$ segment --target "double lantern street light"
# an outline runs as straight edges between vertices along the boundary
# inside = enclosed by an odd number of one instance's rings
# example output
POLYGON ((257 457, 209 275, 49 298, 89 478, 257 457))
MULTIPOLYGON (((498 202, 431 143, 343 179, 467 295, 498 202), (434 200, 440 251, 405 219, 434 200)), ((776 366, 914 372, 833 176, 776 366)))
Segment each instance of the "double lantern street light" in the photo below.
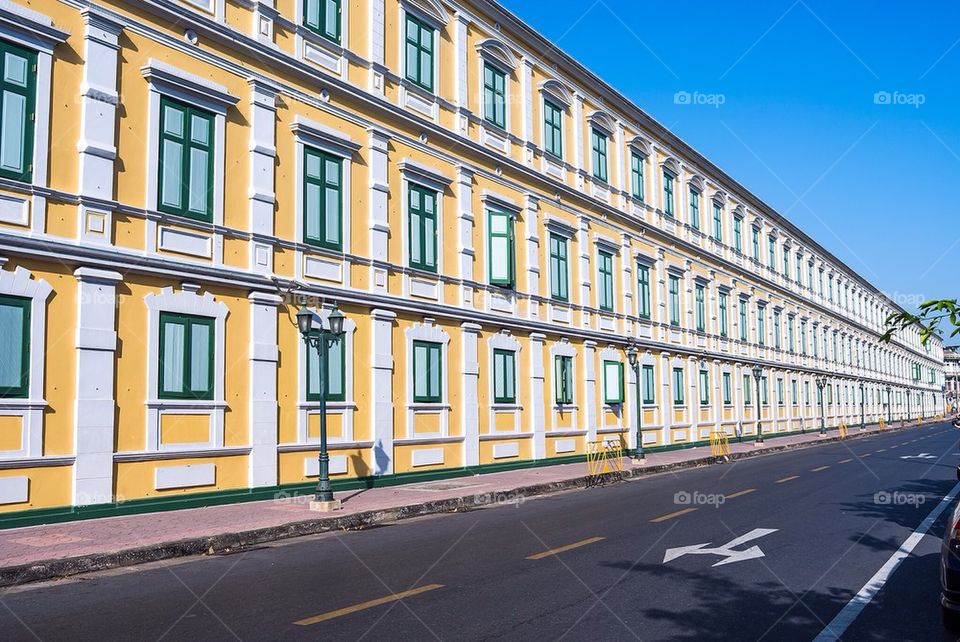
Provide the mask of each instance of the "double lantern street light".
POLYGON ((645 456, 643 451, 642 428, 643 400, 641 394, 641 385, 640 370, 639 351, 636 345, 632 344, 627 347, 627 353, 629 364, 634 373, 635 385, 636 413, 637 411, 636 424, 636 447, 632 456, 636 461, 641 462, 645 460, 645 456))
POLYGON ((820 435, 821 437, 826 435, 825 423, 823 391, 827 384, 827 380, 825 375, 821 374, 815 377, 815 382, 818 389, 820 412, 820 435))
POLYGON ((761 420, 762 409, 761 398, 761 389, 760 384, 763 371, 762 367, 759 365, 754 365, 752 370, 755 381, 756 393, 756 434, 755 445, 762 445, 764 441, 763 438, 761 420))

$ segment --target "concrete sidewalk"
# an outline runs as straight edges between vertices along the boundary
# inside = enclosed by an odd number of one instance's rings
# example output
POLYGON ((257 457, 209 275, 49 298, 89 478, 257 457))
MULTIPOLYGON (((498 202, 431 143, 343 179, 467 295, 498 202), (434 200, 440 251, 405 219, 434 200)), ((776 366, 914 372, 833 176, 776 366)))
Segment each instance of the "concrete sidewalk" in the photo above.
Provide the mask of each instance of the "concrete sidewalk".
MULTIPOLYGON (((338 492, 344 508, 333 513, 316 513, 308 510, 309 496, 279 496, 273 500, 123 516, 0 530, 0 587, 93 571, 195 554, 216 553, 275 540, 342 529, 356 529, 412 517, 445 512, 453 512, 518 501, 528 497, 591 485, 585 462, 493 473, 397 486, 338 492)), ((623 479, 680 469, 718 463, 723 460, 712 456, 708 446, 648 454, 642 465, 625 459, 623 479)), ((762 447, 749 442, 731 444, 731 460, 840 440, 834 429, 824 438, 815 433, 768 438, 762 447)), ((869 426, 863 432, 851 427, 848 440, 896 429, 869 426)))

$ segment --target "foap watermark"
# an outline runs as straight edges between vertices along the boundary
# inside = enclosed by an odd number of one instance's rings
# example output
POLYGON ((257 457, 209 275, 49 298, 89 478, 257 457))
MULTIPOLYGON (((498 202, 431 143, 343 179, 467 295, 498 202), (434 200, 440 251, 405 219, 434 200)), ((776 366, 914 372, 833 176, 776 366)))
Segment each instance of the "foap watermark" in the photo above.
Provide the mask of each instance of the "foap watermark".
POLYGON ((897 91, 892 92, 882 90, 874 93, 873 98, 874 104, 884 106, 892 105, 893 106, 909 106, 917 108, 925 104, 926 100, 925 94, 919 93, 908 93, 897 91))
POLYGON ((696 91, 692 92, 684 91, 679 91, 674 94, 674 104, 679 105, 710 106, 717 108, 725 104, 726 100, 725 94, 719 93, 709 93, 696 91))
POLYGON ((518 508, 526 501, 526 496, 517 491, 510 491, 508 492, 491 492, 478 494, 474 496, 474 503, 477 505, 489 505, 498 506, 511 505, 518 508))
POLYGON ((717 508, 724 504, 726 500, 725 495, 717 493, 705 493, 697 491, 690 492, 686 491, 679 491, 674 494, 674 503, 678 505, 689 506, 713 506, 717 508))
POLYGON ((896 491, 891 492, 885 491, 878 491, 874 496, 874 504, 882 506, 911 506, 918 508, 924 504, 926 500, 924 494, 914 493, 907 493, 896 491))
POLYGON ((887 297, 899 306, 907 308, 916 307, 930 299, 924 293, 908 292, 888 292, 890 293, 885 293, 887 297))

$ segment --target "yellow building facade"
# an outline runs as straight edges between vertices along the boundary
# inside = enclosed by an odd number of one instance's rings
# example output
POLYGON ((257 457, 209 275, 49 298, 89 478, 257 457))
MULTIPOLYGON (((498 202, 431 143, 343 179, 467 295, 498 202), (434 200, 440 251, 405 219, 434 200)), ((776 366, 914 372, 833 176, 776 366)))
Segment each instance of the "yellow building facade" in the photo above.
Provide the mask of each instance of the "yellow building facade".
POLYGON ((635 449, 641 406, 643 446, 654 450, 702 444, 714 430, 752 438, 759 424, 767 437, 820 427, 818 376, 828 377, 822 396, 826 424, 930 415, 943 410, 943 346, 907 332, 879 345, 884 319, 897 305, 680 139, 494 2, 426 0, 145 0, 140 2, 16 1, 0 6, 3 90, 0 161, 0 507, 9 523, 269 496, 279 488, 304 489, 318 473, 318 364, 297 333, 295 314, 302 304, 314 311, 318 328, 335 304, 346 316, 344 337, 330 350, 328 408, 332 478, 342 487, 576 460, 594 440, 615 440, 635 449), (640 352, 636 371, 625 356, 631 344, 640 352))

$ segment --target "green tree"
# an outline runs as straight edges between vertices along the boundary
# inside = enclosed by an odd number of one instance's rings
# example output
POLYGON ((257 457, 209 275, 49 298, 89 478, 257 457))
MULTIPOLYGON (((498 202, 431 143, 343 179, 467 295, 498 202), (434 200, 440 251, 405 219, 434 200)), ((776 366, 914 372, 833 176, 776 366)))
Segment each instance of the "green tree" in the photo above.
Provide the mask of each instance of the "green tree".
POLYGON ((926 344, 933 335, 941 336, 940 327, 941 323, 946 322, 952 329, 947 336, 951 338, 960 334, 960 308, 956 299, 928 300, 919 306, 917 314, 906 312, 891 313, 887 318, 885 324, 887 328, 880 338, 881 342, 889 342, 896 332, 915 325, 920 326, 920 337, 922 344, 926 344))

